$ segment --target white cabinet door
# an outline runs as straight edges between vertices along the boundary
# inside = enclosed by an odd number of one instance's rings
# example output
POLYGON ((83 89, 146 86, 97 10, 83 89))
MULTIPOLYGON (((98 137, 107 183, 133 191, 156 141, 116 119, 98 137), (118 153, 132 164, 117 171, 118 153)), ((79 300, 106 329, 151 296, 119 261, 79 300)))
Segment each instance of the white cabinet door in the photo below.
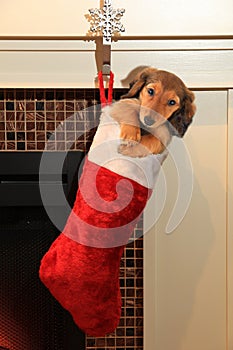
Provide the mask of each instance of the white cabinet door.
MULTIPOLYGON (((198 110, 193 124, 185 136, 184 141, 191 159, 193 170, 193 186, 190 204, 181 222, 173 232, 166 234, 166 227, 177 197, 178 185, 181 192, 189 191, 192 181, 183 184, 178 175, 175 163, 169 157, 163 165, 164 174, 157 185, 158 191, 154 190, 154 195, 145 212, 145 225, 157 211, 163 198, 164 191, 159 190, 160 186, 167 189, 165 204, 159 219, 154 227, 145 236, 145 350, 225 350, 227 337, 227 195, 228 131, 227 127, 228 117, 227 103, 228 91, 198 91, 196 95, 196 102, 198 110)), ((182 170, 187 171, 185 161, 182 170)))
POLYGON ((233 146, 233 90, 229 90, 228 99, 228 174, 227 178, 228 184, 228 199, 227 228, 228 233, 227 238, 227 299, 228 304, 227 313, 227 317, 228 323, 227 327, 228 345, 228 349, 231 350, 233 349, 233 214, 232 216, 233 210, 233 158, 232 154, 233 146))

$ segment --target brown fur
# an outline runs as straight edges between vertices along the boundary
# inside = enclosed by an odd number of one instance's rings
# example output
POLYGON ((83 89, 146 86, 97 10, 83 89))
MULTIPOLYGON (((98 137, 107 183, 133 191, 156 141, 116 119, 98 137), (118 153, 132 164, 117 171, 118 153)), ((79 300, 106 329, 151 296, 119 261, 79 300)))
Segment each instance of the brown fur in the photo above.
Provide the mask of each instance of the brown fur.
POLYGON ((118 121, 121 127, 121 135, 122 143, 119 149, 120 153, 134 157, 143 157, 149 154, 157 154, 162 152, 170 142, 173 134, 182 138, 191 122, 196 109, 194 103, 194 95, 177 76, 169 72, 149 67, 144 69, 137 75, 135 79, 130 85, 130 89, 126 95, 122 96, 122 99, 112 105, 111 116, 118 121))

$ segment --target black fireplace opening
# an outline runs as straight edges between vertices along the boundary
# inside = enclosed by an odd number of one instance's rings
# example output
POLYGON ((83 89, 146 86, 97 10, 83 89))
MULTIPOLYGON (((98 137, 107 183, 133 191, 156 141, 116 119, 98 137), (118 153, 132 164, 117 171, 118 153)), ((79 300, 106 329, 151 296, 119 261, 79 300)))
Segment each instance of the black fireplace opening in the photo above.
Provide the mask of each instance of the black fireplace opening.
MULTIPOLYGON (((85 350, 85 335, 74 323, 69 313, 63 309, 41 282, 38 273, 41 259, 60 232, 50 219, 42 203, 39 188, 39 168, 41 156, 41 152, 1 152, 0 157, 1 166, 0 171, 0 295, 0 349, 9 350, 85 350)), ((62 172, 62 183, 66 197, 72 206, 78 184, 78 170, 83 158, 83 152, 67 152, 62 172)), ((52 152, 49 156, 53 162, 65 156, 58 152, 52 152)), ((57 181, 57 173, 53 179, 50 175, 49 182, 57 181)), ((62 211, 62 207, 53 209, 62 211)))

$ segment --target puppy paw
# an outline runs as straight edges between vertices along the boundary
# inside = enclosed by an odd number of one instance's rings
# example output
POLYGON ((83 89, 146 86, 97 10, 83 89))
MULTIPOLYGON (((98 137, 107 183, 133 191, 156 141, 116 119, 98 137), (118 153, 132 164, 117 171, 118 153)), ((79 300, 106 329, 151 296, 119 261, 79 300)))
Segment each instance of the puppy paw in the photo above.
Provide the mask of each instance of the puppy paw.
POLYGON ((128 141, 121 141, 123 142, 119 145, 118 149, 118 153, 126 155, 127 154, 128 154, 133 146, 133 142, 129 143, 128 141))
POLYGON ((122 144, 118 147, 118 152, 123 155, 135 158, 138 157, 140 158, 145 157, 151 154, 149 150, 147 148, 140 144, 136 144, 136 146, 134 142, 134 145, 128 146, 130 145, 122 144))
POLYGON ((135 142, 135 141, 138 142, 141 140, 141 135, 140 128, 136 126, 126 124, 122 124, 121 127, 121 129, 120 138, 125 141, 123 142, 129 144, 135 142))

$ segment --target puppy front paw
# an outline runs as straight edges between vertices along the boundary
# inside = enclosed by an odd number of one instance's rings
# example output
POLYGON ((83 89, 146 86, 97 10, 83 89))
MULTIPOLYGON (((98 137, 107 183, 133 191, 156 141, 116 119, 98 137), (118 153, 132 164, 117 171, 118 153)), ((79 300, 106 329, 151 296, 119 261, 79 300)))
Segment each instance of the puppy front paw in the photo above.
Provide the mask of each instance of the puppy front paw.
POLYGON ((135 142, 140 142, 141 138, 141 135, 140 128, 137 126, 125 124, 121 124, 121 128, 120 137, 126 145, 127 144, 131 144, 135 142))

